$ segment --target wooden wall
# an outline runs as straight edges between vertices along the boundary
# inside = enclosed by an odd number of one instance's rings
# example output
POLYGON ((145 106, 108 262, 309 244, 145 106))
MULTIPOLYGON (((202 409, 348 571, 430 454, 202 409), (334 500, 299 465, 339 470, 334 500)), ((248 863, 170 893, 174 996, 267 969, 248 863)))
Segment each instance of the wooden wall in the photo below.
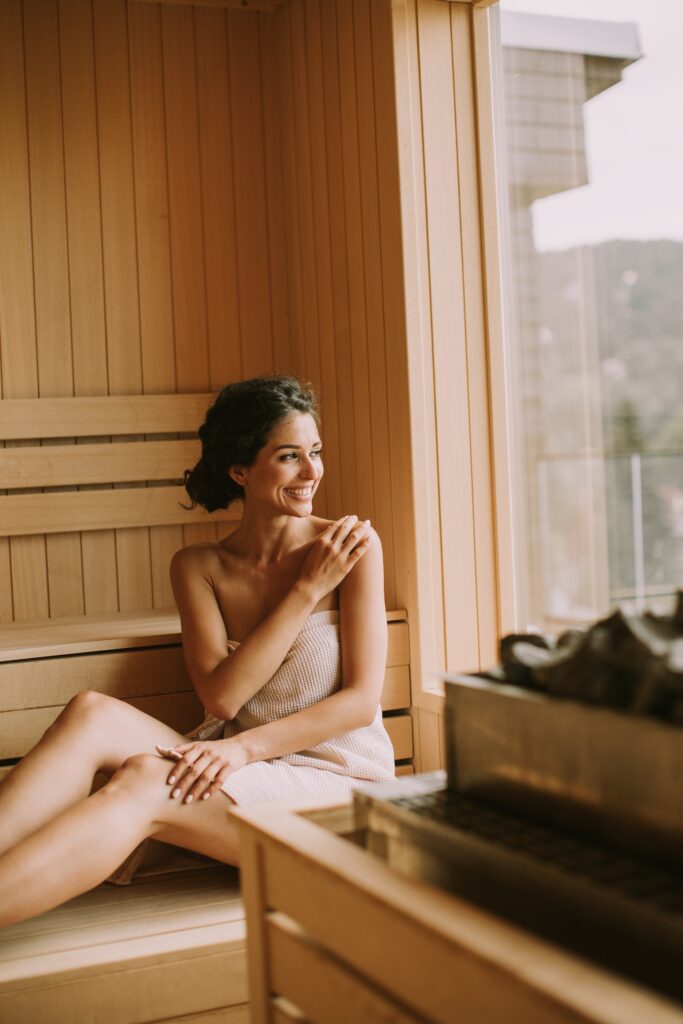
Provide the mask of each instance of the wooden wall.
POLYGON ((331 518, 351 512, 372 520, 384 542, 387 607, 406 607, 410 600, 413 543, 410 492, 410 454, 401 253, 401 236, 390 5, 376 0, 292 0, 272 19, 278 38, 284 196, 293 364, 297 371, 319 383, 323 401, 326 460, 325 493, 321 506, 331 518))
MULTIPOLYGON (((207 391, 229 380, 291 365, 285 289, 280 183, 276 170, 275 83, 263 65, 259 16, 232 11, 94 0, 3 0, 0 8, 0 372, 3 398, 207 391)), ((0 617, 3 621, 162 606, 172 603, 167 568, 171 554, 185 542, 216 534, 211 527, 171 527, 5 540, 0 549, 0 617)))
POLYGON ((411 616, 411 645, 419 645, 417 678, 423 683, 413 696, 422 771, 444 765, 442 677, 443 671, 472 671, 495 663, 499 621, 490 398, 489 302, 485 291, 486 271, 483 230, 481 120, 477 91, 485 76, 477 61, 483 56, 474 31, 486 13, 465 2, 445 3, 440 0, 392 0, 401 192, 414 483, 412 494, 419 529, 416 536, 417 612, 411 616))
MULTIPOLYGON (((104 0, 1 0, 0 21, 0 384, 5 398, 207 391, 229 380, 274 370, 297 373, 318 385, 322 397, 327 470, 316 511, 335 517, 348 512, 371 518, 384 540, 388 607, 406 606, 411 584, 410 465, 390 5, 369 0, 292 0, 275 13, 104 0)), ((110 531, 0 540, 0 622, 170 605, 167 565, 175 548, 215 532, 214 525, 110 531)))

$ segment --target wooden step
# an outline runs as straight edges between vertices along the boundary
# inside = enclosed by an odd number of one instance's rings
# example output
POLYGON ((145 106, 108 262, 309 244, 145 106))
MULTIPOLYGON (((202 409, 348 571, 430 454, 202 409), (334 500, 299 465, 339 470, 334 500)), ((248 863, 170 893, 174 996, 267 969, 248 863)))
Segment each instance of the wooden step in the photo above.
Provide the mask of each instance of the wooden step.
POLYGON ((140 879, 125 890, 105 884, 43 915, 0 931, 0 1021, 15 1024, 74 1024, 148 1024, 181 1020, 188 1024, 248 1024, 245 921, 236 870, 218 864, 189 872, 140 879))

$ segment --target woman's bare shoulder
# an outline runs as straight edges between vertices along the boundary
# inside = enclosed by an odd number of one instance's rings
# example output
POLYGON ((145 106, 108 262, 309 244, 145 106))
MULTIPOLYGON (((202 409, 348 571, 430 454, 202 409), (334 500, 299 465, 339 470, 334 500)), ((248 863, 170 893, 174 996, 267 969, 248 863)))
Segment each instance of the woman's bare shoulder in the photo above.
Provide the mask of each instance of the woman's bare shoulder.
POLYGON ((172 558, 170 568, 172 578, 185 578, 198 575, 211 577, 222 568, 225 558, 225 554, 218 542, 211 542, 207 541, 191 544, 177 551, 172 558))

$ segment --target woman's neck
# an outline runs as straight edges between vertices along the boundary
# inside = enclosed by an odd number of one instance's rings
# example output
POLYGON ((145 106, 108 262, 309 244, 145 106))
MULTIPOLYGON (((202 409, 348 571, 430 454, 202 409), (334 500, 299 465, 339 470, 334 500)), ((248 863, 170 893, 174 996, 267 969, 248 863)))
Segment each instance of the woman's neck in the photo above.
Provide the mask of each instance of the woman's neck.
POLYGON ((281 515, 273 516, 246 508, 239 526, 226 540, 224 544, 230 552, 262 566, 280 562, 289 554, 310 540, 313 532, 311 517, 297 518, 293 516, 281 515))

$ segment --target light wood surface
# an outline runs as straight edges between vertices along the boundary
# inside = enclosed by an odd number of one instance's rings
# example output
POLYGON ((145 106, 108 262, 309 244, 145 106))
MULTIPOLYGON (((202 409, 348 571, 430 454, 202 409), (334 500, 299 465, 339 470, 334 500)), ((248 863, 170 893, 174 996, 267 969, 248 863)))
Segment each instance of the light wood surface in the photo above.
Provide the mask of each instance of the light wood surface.
POLYGON ((237 809, 234 816, 242 831, 243 885, 250 938, 249 961, 253 1024, 271 1021, 271 993, 279 992, 294 1002, 312 1024, 338 1020, 331 998, 332 984, 356 1006, 365 1008, 356 1019, 402 1020, 499 1024, 520 1021, 530 1024, 676 1024, 681 1010, 667 1000, 587 963, 441 890, 402 877, 362 849, 291 812, 271 807, 237 809), (302 969, 314 962, 320 969, 309 971, 307 984, 300 983, 302 969))
POLYGON ((108 1024, 128 1024, 132 1021, 153 1020, 171 1023, 180 1019, 198 1024, 247 1022, 244 913, 234 869, 206 868, 199 871, 143 880, 125 889, 105 885, 31 921, 4 930, 0 939, 0 1019, 17 1024, 34 1024, 38 1020, 49 1020, 51 1024, 71 1024, 75 1020, 106 1020, 108 1024))

